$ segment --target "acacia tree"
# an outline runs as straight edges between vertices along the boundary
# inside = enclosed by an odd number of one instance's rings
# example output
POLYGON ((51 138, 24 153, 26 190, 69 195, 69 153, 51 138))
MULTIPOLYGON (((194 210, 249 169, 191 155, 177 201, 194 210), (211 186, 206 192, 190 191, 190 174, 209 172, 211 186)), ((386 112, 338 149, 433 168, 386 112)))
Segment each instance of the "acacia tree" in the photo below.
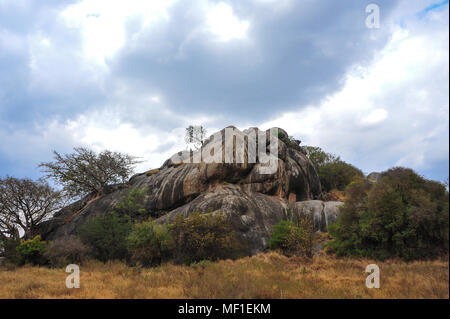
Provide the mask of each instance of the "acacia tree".
POLYGON ((197 150, 202 146, 206 137, 207 131, 203 126, 195 126, 191 125, 186 128, 185 137, 185 141, 189 148, 190 144, 191 145, 197 150))
POLYGON ((98 154, 93 151, 83 147, 74 148, 74 152, 70 154, 62 155, 54 150, 54 161, 40 164, 42 172, 46 174, 46 178, 52 178, 63 187, 65 194, 72 198, 78 198, 88 194, 100 195, 104 194, 106 186, 119 183, 124 183, 132 173, 135 165, 140 162, 135 157, 117 152, 113 152, 106 150, 98 154))
POLYGON ((12 177, 7 177, 0 180, 0 232, 2 238, 18 239, 21 229, 26 235, 32 234, 39 224, 64 206, 64 199, 60 191, 56 191, 48 184, 41 180, 35 181, 28 179, 20 179, 12 177))

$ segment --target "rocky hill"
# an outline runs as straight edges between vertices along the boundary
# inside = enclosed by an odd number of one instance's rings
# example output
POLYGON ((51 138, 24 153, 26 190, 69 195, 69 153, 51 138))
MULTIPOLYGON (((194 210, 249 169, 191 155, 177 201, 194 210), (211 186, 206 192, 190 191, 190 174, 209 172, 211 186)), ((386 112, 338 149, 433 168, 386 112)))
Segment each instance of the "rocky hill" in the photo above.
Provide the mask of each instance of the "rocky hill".
POLYGON ((249 245, 248 254, 254 254, 266 248, 274 224, 291 214, 308 214, 314 218, 314 224, 317 231, 324 231, 330 222, 335 222, 340 202, 323 202, 319 200, 321 189, 319 178, 312 164, 302 151, 298 141, 289 139, 285 131, 278 128, 277 141, 278 159, 276 169, 270 173, 263 173, 261 167, 267 166, 259 160, 265 155, 261 153, 256 154, 256 161, 250 161, 255 141, 261 138, 261 132, 266 134, 267 139, 264 148, 267 154, 271 150, 270 135, 273 130, 261 131, 256 128, 240 131, 233 127, 227 127, 232 129, 234 137, 227 136, 224 129, 216 133, 204 142, 201 150, 194 152, 180 152, 169 159, 159 168, 135 175, 125 184, 111 186, 102 197, 87 196, 60 211, 51 219, 41 224, 39 231, 45 240, 50 240, 77 233, 78 228, 89 218, 111 211, 118 202, 125 198, 132 188, 145 188, 147 191, 145 200, 146 214, 161 223, 169 222, 178 214, 188 215, 194 212, 206 213, 223 212, 230 217, 234 228, 249 245), (220 163, 195 162, 191 160, 206 150, 213 153, 222 150, 223 155, 220 163), (225 151, 228 145, 232 145, 233 163, 227 162, 225 151), (242 150, 244 155, 241 161, 236 160, 238 153, 242 150), (239 149, 237 141, 245 141, 243 149, 239 149), (190 159, 193 164, 179 159, 190 159))

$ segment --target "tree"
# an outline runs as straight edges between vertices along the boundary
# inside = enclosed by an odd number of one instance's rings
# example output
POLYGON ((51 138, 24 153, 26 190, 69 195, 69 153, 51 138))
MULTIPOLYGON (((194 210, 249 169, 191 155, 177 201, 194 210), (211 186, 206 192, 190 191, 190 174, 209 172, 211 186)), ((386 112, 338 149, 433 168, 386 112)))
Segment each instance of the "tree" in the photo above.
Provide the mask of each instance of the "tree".
POLYGON ((303 146, 302 148, 306 154, 307 158, 308 157, 315 167, 317 171, 324 165, 329 163, 333 163, 339 161, 340 157, 330 153, 327 153, 320 148, 321 147, 307 146, 303 146))
POLYGON ((374 184, 364 180, 351 183, 347 189, 347 198, 337 222, 330 229, 333 239, 329 246, 339 255, 355 255, 381 259, 399 257, 407 260, 429 258, 448 254, 449 246, 449 194, 444 185, 434 181, 427 180, 410 169, 397 167, 382 173, 380 178, 374 184))
POLYGON ((19 238, 19 231, 22 230, 26 236, 34 232, 39 223, 50 217, 57 211, 64 207, 65 201, 60 191, 56 191, 45 182, 41 180, 35 181, 28 179, 19 179, 11 177, 0 179, 0 232, 2 236, 15 239, 19 238))
POLYGON ((193 146, 197 151, 202 146, 206 137, 207 131, 203 126, 195 126, 191 125, 186 128, 185 137, 185 141, 188 147, 193 146))
POLYGON ((134 225, 132 231, 127 239, 132 262, 134 263, 138 263, 144 266, 151 266, 160 264, 171 257, 174 247, 174 241, 166 225, 161 225, 156 223, 150 219, 151 220, 134 225))
POLYGON ((115 212, 110 212, 89 219, 79 228, 79 234, 82 241, 90 246, 94 248, 94 256, 104 262, 115 259, 120 260, 128 258, 127 239, 132 229, 133 225, 131 219, 128 215, 122 215, 115 212))
POLYGON ((61 185, 62 185, 65 192, 69 197, 76 198, 89 194, 100 195, 104 194, 105 189, 108 185, 120 183, 124 183, 127 179, 132 174, 135 164, 139 163, 134 156, 106 150, 98 154, 86 148, 80 147, 74 149, 74 153, 62 155, 54 151, 54 162, 41 163, 39 166, 46 175, 46 178, 51 178, 61 185))
POLYGON ((319 176, 323 192, 329 192, 334 189, 343 191, 350 183, 356 179, 365 177, 364 176, 363 172, 354 166, 341 160, 339 156, 323 151, 320 147, 306 146, 302 146, 303 149, 306 155, 314 165, 319 176))
POLYGON ((146 208, 145 208, 147 192, 148 188, 146 186, 141 188, 131 188, 126 197, 114 206, 113 211, 121 215, 126 215, 130 216, 134 220, 140 220, 145 216, 146 212, 146 208))
POLYGON ((363 172, 354 166, 343 161, 339 160, 338 161, 326 163, 320 167, 318 173, 323 191, 328 192, 334 189, 342 191, 353 181, 364 178, 363 172))
POLYGON ((301 218, 297 218, 295 222, 290 220, 280 220, 273 228, 272 236, 269 240, 269 247, 272 249, 280 249, 286 256, 296 255, 300 255, 308 257, 312 257, 313 236, 314 232, 312 219, 304 216, 301 218))

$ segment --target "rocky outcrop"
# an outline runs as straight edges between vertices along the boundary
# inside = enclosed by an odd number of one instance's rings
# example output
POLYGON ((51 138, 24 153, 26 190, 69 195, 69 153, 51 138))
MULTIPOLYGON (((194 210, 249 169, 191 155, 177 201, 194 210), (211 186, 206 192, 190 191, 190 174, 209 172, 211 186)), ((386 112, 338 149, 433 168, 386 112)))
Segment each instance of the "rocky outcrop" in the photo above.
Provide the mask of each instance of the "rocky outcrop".
POLYGON ((319 200, 307 200, 309 201, 304 201, 293 203, 289 205, 290 213, 294 216, 302 217, 305 216, 312 218, 314 225, 314 230, 319 231, 326 232, 329 225, 337 221, 337 217, 339 214, 339 207, 344 203, 339 201, 329 201, 327 202, 319 200))
POLYGON ((381 173, 377 172, 373 172, 368 175, 367 175, 366 179, 371 183, 373 183, 377 182, 380 177, 381 177, 381 173))
POLYGON ((200 212, 211 213, 222 212, 230 217, 233 227, 248 246, 248 253, 252 255, 266 247, 272 231, 272 226, 282 219, 286 217, 286 213, 287 203, 274 196, 269 196, 261 193, 255 192, 242 191, 237 185, 229 184, 215 187, 211 192, 207 192, 200 195, 190 202, 180 207, 173 210, 156 220, 160 223, 170 222, 176 215, 181 214, 187 216, 193 212, 200 212))
POLYGON ((337 212, 333 210, 336 204, 315 202, 321 193, 320 181, 312 163, 299 149, 296 141, 285 140, 288 135, 282 128, 277 138, 277 148, 278 152, 275 170, 269 173, 263 173, 261 168, 267 166, 260 158, 268 155, 271 145, 270 140, 271 130, 260 131, 256 128, 240 131, 230 126, 234 136, 226 136, 224 129, 210 137, 204 144, 202 149, 196 152, 180 152, 171 157, 160 167, 132 177, 126 185, 118 185, 111 187, 108 193, 99 198, 87 197, 63 209, 50 220, 42 224, 39 231, 45 239, 50 240, 76 233, 78 228, 89 218, 112 210, 115 205, 127 195, 130 189, 146 187, 147 191, 145 202, 146 214, 161 223, 169 222, 178 214, 188 215, 193 212, 208 213, 221 211, 230 216, 233 226, 249 245, 249 254, 254 254, 266 247, 273 225, 286 216, 289 205, 297 212, 312 212, 319 229, 323 230, 323 219, 327 223, 335 219, 337 212), (221 162, 196 162, 192 160, 207 155, 218 156, 222 150, 221 162), (262 133, 268 138, 257 150, 265 153, 256 152, 255 161, 250 160, 255 146, 263 142, 262 133), (231 163, 225 159, 231 148, 233 156, 231 163), (246 141, 243 146, 237 143, 240 140, 246 141), (327 209, 319 209, 320 204, 327 209))

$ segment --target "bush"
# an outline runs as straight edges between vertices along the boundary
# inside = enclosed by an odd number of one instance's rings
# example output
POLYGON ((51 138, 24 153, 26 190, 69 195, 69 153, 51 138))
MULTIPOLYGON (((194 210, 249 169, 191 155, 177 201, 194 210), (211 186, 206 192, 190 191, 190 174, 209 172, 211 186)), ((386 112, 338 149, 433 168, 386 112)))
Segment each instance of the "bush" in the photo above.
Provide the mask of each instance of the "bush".
POLYGON ((20 263, 25 264, 29 263, 35 265, 41 265, 46 263, 46 260, 43 254, 45 250, 47 243, 41 240, 41 236, 37 235, 32 239, 26 240, 22 239, 16 249, 19 254, 20 258, 20 263))
POLYGON ((329 228, 333 241, 328 246, 339 255, 355 255, 381 259, 399 257, 407 260, 431 258, 447 254, 449 249, 449 193, 442 184, 428 180, 416 174, 413 170, 404 168, 393 168, 381 174, 380 179, 372 185, 366 181, 360 181, 350 184, 346 192, 347 199, 343 207, 337 223, 329 228))
POLYGON ((147 186, 142 188, 132 188, 127 195, 125 199, 121 201, 114 207, 113 211, 121 215, 127 215, 134 219, 141 219, 146 212, 145 205, 145 200, 147 193, 147 186))
POLYGON ((340 160, 340 158, 333 154, 324 152, 320 147, 308 146, 302 146, 302 149, 306 155, 313 164, 317 171, 324 165, 328 163, 332 163, 340 160))
POLYGON ((165 225, 160 225, 151 220, 139 224, 135 224, 131 233, 127 238, 129 250, 131 254, 131 260, 133 263, 140 264, 144 266, 149 266, 158 265, 162 262, 170 258, 174 247, 174 243, 170 233, 165 225))
POLYGON ((336 189, 335 189, 323 194, 322 195, 321 199, 324 201, 345 201, 345 193, 344 191, 340 191, 336 189))
POLYGON ((20 264, 21 258, 17 248, 20 244, 20 240, 14 238, 10 238, 6 237, 0 240, 0 245, 2 254, 1 255, 5 258, 8 263, 16 264, 20 264))
POLYGON ((338 161, 327 163, 319 168, 318 172, 323 192, 329 192, 335 190, 343 191, 350 183, 358 179, 364 178, 363 172, 354 166, 345 162, 338 160, 338 161))
POLYGON ((273 228, 273 232, 271 237, 269 240, 269 248, 274 249, 280 249, 286 256, 299 255, 308 257, 312 257, 313 228, 311 220, 303 217, 296 222, 283 220, 277 223, 273 228))
POLYGON ((354 166, 341 160, 339 156, 323 151, 320 147, 304 146, 302 148, 314 166, 319 176, 322 188, 322 191, 326 193, 335 190, 342 191, 353 181, 364 178, 363 172, 354 166))
POLYGON ((128 237, 132 229, 132 223, 130 217, 127 215, 122 215, 115 212, 111 212, 90 219, 80 227, 79 234, 82 241, 92 247, 95 258, 105 262, 105 261, 115 259, 120 260, 128 258, 128 254, 126 238, 128 237))
POLYGON ((74 236, 69 236, 64 238, 58 239, 53 242, 49 243, 43 255, 49 260, 51 266, 55 267, 59 267, 74 263, 75 264, 80 264, 87 260, 90 256, 91 248, 83 243, 80 239, 74 236))
POLYGON ((170 231, 174 239, 175 245, 175 258, 177 262, 189 264, 203 260, 210 260, 214 261, 219 259, 236 258, 243 254, 244 247, 242 242, 238 238, 237 234, 232 229, 231 221, 223 214, 208 214, 192 213, 188 218, 181 215, 176 216, 173 222, 170 226, 170 231))

